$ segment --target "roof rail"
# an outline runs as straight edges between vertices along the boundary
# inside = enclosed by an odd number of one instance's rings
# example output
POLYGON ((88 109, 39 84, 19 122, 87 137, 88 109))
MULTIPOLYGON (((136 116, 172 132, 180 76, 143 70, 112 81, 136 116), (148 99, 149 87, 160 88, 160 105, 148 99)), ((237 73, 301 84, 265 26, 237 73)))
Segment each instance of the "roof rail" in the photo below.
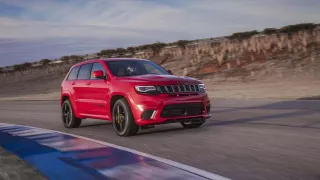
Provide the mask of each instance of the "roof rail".
POLYGON ((84 58, 84 61, 95 60, 100 59, 104 59, 101 57, 94 57, 92 58, 84 58))

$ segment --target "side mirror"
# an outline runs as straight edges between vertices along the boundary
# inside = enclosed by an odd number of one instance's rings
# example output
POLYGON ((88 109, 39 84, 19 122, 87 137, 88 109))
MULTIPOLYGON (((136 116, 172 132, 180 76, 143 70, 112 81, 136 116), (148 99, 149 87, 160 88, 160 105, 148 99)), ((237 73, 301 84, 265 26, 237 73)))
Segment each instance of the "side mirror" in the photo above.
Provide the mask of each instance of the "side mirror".
POLYGON ((167 72, 171 75, 173 75, 173 72, 171 70, 167 70, 167 72))
POLYGON ((104 74, 102 70, 96 70, 98 71, 94 71, 92 74, 92 77, 98 79, 103 79, 104 78, 104 74))

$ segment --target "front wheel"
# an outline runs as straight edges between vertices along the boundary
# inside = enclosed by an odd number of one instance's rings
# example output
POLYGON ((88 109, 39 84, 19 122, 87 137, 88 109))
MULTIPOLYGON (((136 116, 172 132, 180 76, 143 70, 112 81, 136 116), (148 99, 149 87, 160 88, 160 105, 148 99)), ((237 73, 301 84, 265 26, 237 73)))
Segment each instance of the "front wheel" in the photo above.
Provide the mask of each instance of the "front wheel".
POLYGON ((181 125, 185 128, 191 129, 192 128, 197 128, 203 125, 204 124, 204 120, 201 122, 181 122, 181 125))
POLYGON ((66 100, 63 102, 61 116, 63 124, 66 128, 77 128, 81 125, 82 119, 77 118, 74 114, 71 102, 69 101, 71 100, 66 100))
POLYGON ((132 136, 136 134, 139 130, 139 126, 136 124, 129 105, 127 101, 124 99, 120 99, 115 102, 115 103, 112 110, 112 115, 113 127, 118 136, 132 136))

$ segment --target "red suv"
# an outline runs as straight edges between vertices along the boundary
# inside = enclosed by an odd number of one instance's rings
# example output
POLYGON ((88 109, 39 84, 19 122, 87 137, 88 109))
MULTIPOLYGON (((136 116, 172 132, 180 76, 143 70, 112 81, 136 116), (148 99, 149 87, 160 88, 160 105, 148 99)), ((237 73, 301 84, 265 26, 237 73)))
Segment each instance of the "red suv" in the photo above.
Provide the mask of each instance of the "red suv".
POLYGON ((76 128, 80 126, 82 119, 89 118, 112 121, 115 132, 120 136, 131 136, 136 134, 141 129, 154 127, 154 125, 179 122, 184 128, 195 128, 201 126, 210 115, 210 101, 205 91, 205 85, 200 81, 192 78, 175 76, 169 71, 166 70, 152 61, 143 59, 125 58, 114 58, 112 59, 102 59, 86 61, 75 65, 71 68, 61 85, 61 98, 62 120, 65 127, 70 128, 76 128))

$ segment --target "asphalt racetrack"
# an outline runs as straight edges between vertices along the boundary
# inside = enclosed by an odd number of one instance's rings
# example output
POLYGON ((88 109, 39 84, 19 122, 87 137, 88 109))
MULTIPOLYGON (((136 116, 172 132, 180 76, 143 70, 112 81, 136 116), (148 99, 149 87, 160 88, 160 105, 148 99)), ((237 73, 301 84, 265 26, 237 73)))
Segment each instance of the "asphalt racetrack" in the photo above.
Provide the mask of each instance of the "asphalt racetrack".
POLYGON ((264 180, 268 179, 281 180, 320 180, 320 101, 272 101, 212 100, 212 116, 202 128, 187 130, 182 129, 180 124, 162 125, 155 128, 141 131, 138 135, 130 138, 118 137, 114 132, 110 123, 105 121, 85 120, 79 129, 65 129, 61 123, 59 101, 16 101, 0 102, 0 122, 5 123, 18 124, 56 130, 87 137, 134 149, 153 155, 169 159, 214 173, 229 178, 237 180, 264 180))

